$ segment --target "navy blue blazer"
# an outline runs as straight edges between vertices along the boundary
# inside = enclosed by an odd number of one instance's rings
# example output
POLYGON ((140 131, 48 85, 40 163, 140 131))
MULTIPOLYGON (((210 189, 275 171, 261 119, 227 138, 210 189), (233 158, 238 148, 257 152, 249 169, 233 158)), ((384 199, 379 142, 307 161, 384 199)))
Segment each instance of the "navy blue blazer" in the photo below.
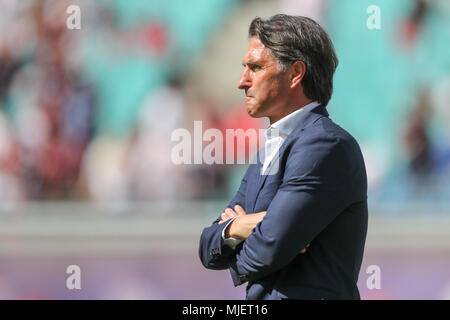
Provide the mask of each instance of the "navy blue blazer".
POLYGON ((248 238, 234 249, 224 244, 222 237, 222 231, 228 223, 218 224, 220 217, 201 233, 199 248, 199 255, 203 265, 207 268, 216 270, 229 269, 235 286, 248 282, 246 293, 246 299, 360 299, 357 282, 362 261, 367 229, 368 212, 367 203, 367 178, 363 157, 357 142, 350 134, 330 120, 324 106, 318 106, 303 116, 296 127, 282 144, 275 162, 269 165, 270 175, 260 175, 262 162, 250 165, 235 196, 227 207, 232 208, 237 204, 241 205, 248 214, 267 210, 267 213, 248 238), (303 255, 299 253, 307 244, 311 244, 303 255))

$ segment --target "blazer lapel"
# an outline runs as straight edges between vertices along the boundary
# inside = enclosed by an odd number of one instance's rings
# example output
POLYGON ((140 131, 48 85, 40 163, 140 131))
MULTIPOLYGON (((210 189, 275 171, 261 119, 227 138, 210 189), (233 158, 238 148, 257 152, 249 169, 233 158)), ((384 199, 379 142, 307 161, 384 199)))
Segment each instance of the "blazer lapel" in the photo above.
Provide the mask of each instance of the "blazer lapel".
MULTIPOLYGON (((279 169, 280 164, 279 160, 290 140, 291 140, 299 136, 300 132, 306 128, 320 118, 329 116, 326 108, 320 105, 315 108, 306 114, 299 121, 299 122, 295 128, 289 135, 283 143, 275 156, 274 156, 266 170, 266 174, 261 173, 263 165, 258 152, 257 163, 257 172, 256 172, 259 176, 257 180, 257 183, 252 193, 253 198, 252 205, 252 213, 255 209, 256 202, 261 191, 268 176, 271 175, 276 174, 279 169)), ((260 152, 264 152, 263 148, 260 152)))
POLYGON ((260 188, 259 186, 261 181, 261 175, 260 173, 263 165, 260 158, 259 153, 264 151, 263 150, 262 148, 258 153, 256 157, 257 164, 253 164, 250 166, 254 166, 252 174, 251 182, 251 186, 248 190, 247 198, 248 200, 249 208, 248 212, 254 213, 254 208, 255 202, 260 188))

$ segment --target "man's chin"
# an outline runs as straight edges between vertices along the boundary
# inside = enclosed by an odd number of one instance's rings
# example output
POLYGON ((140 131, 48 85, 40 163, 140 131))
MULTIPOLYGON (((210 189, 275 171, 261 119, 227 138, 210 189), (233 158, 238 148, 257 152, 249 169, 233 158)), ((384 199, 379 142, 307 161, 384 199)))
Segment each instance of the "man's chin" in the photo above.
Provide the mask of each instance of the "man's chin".
POLYGON ((255 110, 255 109, 248 106, 247 107, 247 111, 248 115, 254 118, 259 118, 264 116, 262 115, 257 111, 259 110, 255 110))

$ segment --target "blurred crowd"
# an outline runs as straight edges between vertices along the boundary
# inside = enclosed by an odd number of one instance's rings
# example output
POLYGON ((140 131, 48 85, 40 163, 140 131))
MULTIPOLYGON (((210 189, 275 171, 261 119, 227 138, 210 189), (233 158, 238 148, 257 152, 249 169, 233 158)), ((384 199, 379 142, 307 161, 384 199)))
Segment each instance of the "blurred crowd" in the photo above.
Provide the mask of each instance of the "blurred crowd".
MULTIPOLYGON (((196 44, 175 33, 169 20, 153 7, 153 15, 144 12, 150 5, 140 4, 133 17, 125 15, 126 1, 117 1, 115 7, 105 2, 76 1, 83 5, 81 30, 71 30, 66 27, 67 7, 73 2, 64 0, 9 1, 0 0, 2 9, 0 23, 0 200, 1 204, 37 200, 114 201, 141 201, 189 199, 229 199, 235 190, 245 166, 199 164, 178 166, 169 161, 172 148, 171 133, 178 128, 192 129, 193 120, 203 120, 203 129, 263 129, 266 124, 262 121, 248 117, 242 104, 230 105, 201 90, 187 96, 185 86, 195 58, 207 42, 196 44)), ((340 119, 349 119, 347 126, 363 146, 369 173, 378 188, 378 199, 400 198, 404 200, 431 190, 438 178, 445 190, 441 198, 450 195, 450 162, 450 128, 449 68, 438 81, 418 82, 413 98, 404 103, 402 129, 393 133, 401 143, 404 158, 400 161, 402 170, 390 172, 381 166, 376 156, 372 157, 364 136, 358 134, 368 127, 360 126, 352 131, 352 115, 340 119), (412 188, 407 196, 401 193, 404 182, 412 188)), ((430 5, 433 1, 413 0, 397 26, 399 41, 406 55, 411 54, 427 32, 427 21, 436 14, 437 7, 430 5)), ((333 26, 333 1, 285 1, 278 2, 285 13, 310 15, 325 25, 333 26)), ((232 7, 253 2, 222 0, 220 5, 232 7)), ((186 19, 179 27, 180 32, 187 32, 187 23, 199 23, 194 19, 186 19)), ((337 51, 344 55, 342 62, 345 73, 345 51, 339 48, 339 35, 331 35, 336 38, 337 51)), ((219 19, 222 8, 218 5, 208 23, 219 19)), ((383 111, 373 111, 370 119, 383 116, 383 111)), ((363 112, 354 104, 353 119, 363 112)), ((210 11, 211 2, 198 0, 210 11)), ((199 24, 197 30, 208 31, 204 25, 199 24)), ((389 164, 392 168, 399 163, 395 160, 389 164)), ((339 92, 334 104, 339 107, 339 92)), ((184 11, 179 8, 178 19, 184 11)))
POLYGON ((47 199, 64 199, 76 197, 75 192, 81 170, 82 162, 86 149, 93 137, 96 98, 95 92, 73 65, 67 59, 73 44, 67 36, 66 24, 57 23, 52 15, 60 11, 64 8, 55 6, 51 11, 44 2, 27 3, 2 1, 2 19, 3 24, 0 42, 0 201, 47 199))
MULTIPOLYGON (((228 108, 227 114, 221 114, 213 98, 205 95, 189 106, 182 89, 185 76, 167 68, 155 83, 145 84, 139 83, 143 79, 123 79, 118 85, 127 94, 124 82, 131 82, 130 86, 142 87, 143 98, 134 102, 132 94, 128 95, 129 101, 117 110, 104 105, 118 99, 120 92, 110 92, 91 74, 84 49, 89 46, 82 38, 84 32, 66 28, 66 9, 71 3, 67 1, 51 1, 13 2, 3 1, 3 23, 8 28, 2 28, 0 40, 0 202, 5 203, 35 200, 137 201, 226 198, 228 190, 227 177, 232 166, 208 165, 175 166, 170 160, 172 146, 171 134, 175 129, 189 127, 194 119, 203 121, 204 130, 210 128, 257 127, 262 124, 247 117, 242 105, 228 108)), ((100 42, 95 44, 110 52, 102 58, 102 50, 94 50, 98 60, 114 59, 113 64, 120 65, 122 56, 130 55, 131 59, 142 58, 158 63, 170 61, 173 51, 169 31, 156 20, 148 19, 129 30, 121 29, 113 10, 106 5, 90 5, 87 20, 98 18, 101 22, 92 33, 100 42), (112 52, 116 47, 123 52, 112 52)), ((102 81, 108 80, 108 74, 101 74, 102 81)))
POLYGON ((402 161, 393 162, 390 169, 376 193, 379 201, 385 200, 400 203, 414 203, 421 202, 436 205, 442 204, 446 206, 450 203, 450 47, 449 43, 450 35, 446 26, 450 26, 450 3, 438 0, 416 0, 411 3, 408 11, 402 15, 396 25, 396 45, 406 58, 410 58, 412 63, 410 68, 415 68, 410 96, 406 101, 399 133, 399 145, 403 156, 402 161), (443 29, 436 29, 438 25, 443 25, 443 29), (435 54, 442 51, 443 55, 435 54), (435 44, 442 43, 442 47, 435 44))

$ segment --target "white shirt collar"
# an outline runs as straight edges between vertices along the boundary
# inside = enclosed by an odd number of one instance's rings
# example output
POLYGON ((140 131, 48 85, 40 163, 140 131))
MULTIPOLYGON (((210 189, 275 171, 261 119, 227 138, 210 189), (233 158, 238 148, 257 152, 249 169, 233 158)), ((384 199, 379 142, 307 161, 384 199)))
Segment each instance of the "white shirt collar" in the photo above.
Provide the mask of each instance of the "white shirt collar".
POLYGON ((292 132, 298 123, 298 122, 306 113, 310 111, 319 105, 320 105, 316 100, 310 103, 289 114, 281 119, 270 125, 267 129, 265 133, 267 139, 273 138, 271 133, 273 128, 279 130, 274 136, 282 135, 280 136, 286 137, 292 132))

